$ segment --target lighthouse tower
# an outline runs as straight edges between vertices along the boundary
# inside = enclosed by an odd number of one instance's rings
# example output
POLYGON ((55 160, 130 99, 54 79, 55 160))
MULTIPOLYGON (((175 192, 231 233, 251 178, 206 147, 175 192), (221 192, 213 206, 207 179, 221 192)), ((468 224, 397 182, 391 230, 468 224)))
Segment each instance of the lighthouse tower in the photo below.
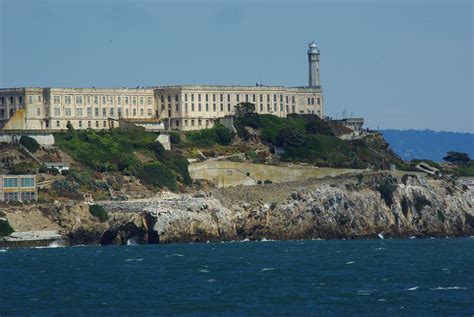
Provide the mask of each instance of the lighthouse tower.
POLYGON ((319 65, 319 60, 320 52, 317 46, 314 41, 313 42, 309 44, 309 47, 307 52, 308 56, 309 68, 309 79, 308 86, 311 87, 319 87, 321 86, 320 82, 319 65))

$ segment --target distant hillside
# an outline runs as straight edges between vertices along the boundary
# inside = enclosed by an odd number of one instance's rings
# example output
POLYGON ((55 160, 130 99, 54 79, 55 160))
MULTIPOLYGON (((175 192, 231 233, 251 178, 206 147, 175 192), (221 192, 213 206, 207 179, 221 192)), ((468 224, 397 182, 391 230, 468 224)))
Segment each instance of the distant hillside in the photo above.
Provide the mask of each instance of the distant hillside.
POLYGON ((392 149, 403 159, 408 160, 416 158, 421 159, 429 159, 435 161, 442 161, 447 151, 456 151, 468 153, 472 159, 474 156, 474 134, 470 133, 442 132, 438 132, 430 130, 381 130, 384 137, 390 144, 392 149))

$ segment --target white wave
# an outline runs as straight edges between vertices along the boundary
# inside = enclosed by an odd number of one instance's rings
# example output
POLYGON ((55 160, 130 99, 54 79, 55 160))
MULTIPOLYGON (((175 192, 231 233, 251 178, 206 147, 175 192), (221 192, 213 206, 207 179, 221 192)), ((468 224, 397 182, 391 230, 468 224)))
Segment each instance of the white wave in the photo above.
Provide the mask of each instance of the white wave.
POLYGON ((385 250, 385 248, 381 247, 377 248, 374 250, 385 250))
POLYGON ((431 288, 431 290, 467 290, 467 288, 465 287, 455 286, 451 286, 453 287, 443 287, 431 288))
POLYGON ((384 298, 381 298, 377 300, 380 302, 384 302, 388 301, 384 298))
POLYGON ((129 262, 134 261, 139 262, 143 261, 143 258, 135 258, 137 259, 131 258, 127 258, 129 259, 124 260, 124 262, 129 262))
POLYGON ((247 242, 251 241, 247 238, 245 238, 245 239, 240 242, 247 242))
POLYGON ((410 291, 413 291, 418 289, 420 287, 416 286, 414 287, 409 288, 406 290, 410 291))
POLYGON ((216 281, 215 279, 210 279, 206 282, 212 283, 216 281))
POLYGON ((267 268, 262 268, 261 272, 262 271, 271 271, 275 270, 275 268, 269 267, 267 268))
POLYGON ((0 252, 7 252, 7 249, 0 249, 0 252))
POLYGON ((384 239, 384 232, 380 232, 378 235, 378 236, 380 239, 384 239))
POLYGON ((210 271, 205 269, 200 269, 199 272, 203 273, 207 273, 210 271))
POLYGON ((358 290, 356 294, 358 295, 367 296, 372 294, 374 290, 358 290))
POLYGON ((135 238, 131 238, 127 239, 126 245, 130 246, 131 245, 138 245, 138 243, 135 238))
POLYGON ((416 239, 416 236, 410 236, 409 239, 416 239))
POLYGON ((166 257, 182 257, 185 255, 177 253, 176 254, 166 255, 166 257))
POLYGON ((275 241, 271 239, 266 239, 265 237, 260 240, 263 242, 264 242, 275 241))
POLYGON ((356 262, 354 261, 347 261, 349 262, 344 263, 348 265, 353 264, 356 262))

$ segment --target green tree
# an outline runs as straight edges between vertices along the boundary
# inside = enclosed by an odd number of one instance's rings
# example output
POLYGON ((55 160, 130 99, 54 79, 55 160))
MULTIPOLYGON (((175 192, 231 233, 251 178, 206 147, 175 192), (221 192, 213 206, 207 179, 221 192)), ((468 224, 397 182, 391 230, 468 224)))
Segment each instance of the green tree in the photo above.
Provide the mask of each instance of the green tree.
POLYGON ((235 115, 238 117, 243 117, 251 113, 254 113, 255 111, 255 104, 248 102, 239 102, 235 107, 235 115))
POLYGON ((459 166, 467 166, 471 160, 468 154, 460 152, 453 151, 449 151, 445 157, 443 159, 448 162, 455 164, 459 166))
POLYGON ((278 133, 276 138, 277 144, 278 146, 291 147, 301 147, 304 143, 304 135, 297 129, 293 127, 285 127, 281 129, 280 129, 278 133))
POLYGON ((27 150, 33 153, 37 151, 40 147, 39 143, 33 138, 32 138, 28 136, 25 135, 21 136, 19 143, 24 146, 27 150))

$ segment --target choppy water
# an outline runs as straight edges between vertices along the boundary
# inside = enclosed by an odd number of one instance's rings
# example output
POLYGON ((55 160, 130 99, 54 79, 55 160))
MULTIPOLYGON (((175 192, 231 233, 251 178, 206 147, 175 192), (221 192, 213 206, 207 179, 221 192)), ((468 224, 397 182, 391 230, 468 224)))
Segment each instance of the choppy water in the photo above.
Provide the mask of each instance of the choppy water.
POLYGON ((108 247, 86 247, 6 250, 0 253, 0 316, 21 315, 91 316, 102 315, 250 315, 428 315, 474 315, 474 239, 415 239, 410 240, 249 242, 108 247))

